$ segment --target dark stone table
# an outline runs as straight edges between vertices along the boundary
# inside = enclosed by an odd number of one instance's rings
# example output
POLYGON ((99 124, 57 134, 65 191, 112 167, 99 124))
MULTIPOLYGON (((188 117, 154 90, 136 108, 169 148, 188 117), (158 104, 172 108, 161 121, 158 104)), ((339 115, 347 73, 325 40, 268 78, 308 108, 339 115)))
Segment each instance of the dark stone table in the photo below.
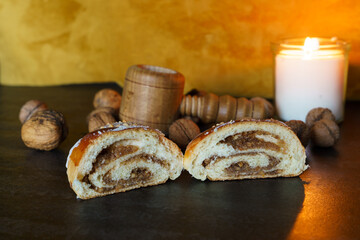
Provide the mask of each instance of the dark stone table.
POLYGON ((92 239, 360 239, 360 102, 347 102, 345 120, 341 125, 341 139, 334 148, 307 148, 308 161, 310 168, 299 177, 219 182, 199 181, 191 177, 185 170, 178 179, 158 186, 150 187, 84 201, 77 199, 67 180, 65 164, 68 151, 77 140, 87 133, 86 116, 92 109, 92 100, 95 92, 106 87, 121 91, 117 84, 75 85, 55 87, 10 87, 0 86, 0 238, 81 239, 87 238, 92 239), (22 142, 20 136, 21 125, 18 119, 19 108, 29 99, 38 99, 46 102, 50 108, 56 109, 65 115, 69 128, 69 136, 58 149, 48 152, 38 151, 27 148, 22 142))

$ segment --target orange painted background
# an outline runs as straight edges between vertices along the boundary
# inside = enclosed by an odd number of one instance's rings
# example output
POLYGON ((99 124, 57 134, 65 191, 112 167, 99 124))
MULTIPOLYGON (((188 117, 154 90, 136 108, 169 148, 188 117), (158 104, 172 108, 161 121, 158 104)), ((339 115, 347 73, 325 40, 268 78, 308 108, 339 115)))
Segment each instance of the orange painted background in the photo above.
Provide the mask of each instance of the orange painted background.
POLYGON ((290 0, 286 1, 274 0, 238 0, 205 0, 201 1, 183 0, 58 0, 9 0, 0 2, 0 64, 1 68, 0 85, 52 85, 114 81, 122 85, 127 67, 134 64, 151 64, 170 68, 183 73, 186 79, 186 91, 195 88, 222 94, 230 94, 234 96, 254 96, 273 97, 272 58, 270 42, 281 38, 290 37, 320 36, 327 37, 337 36, 351 42, 350 62, 347 95, 348 99, 360 99, 360 3, 356 0, 290 0))

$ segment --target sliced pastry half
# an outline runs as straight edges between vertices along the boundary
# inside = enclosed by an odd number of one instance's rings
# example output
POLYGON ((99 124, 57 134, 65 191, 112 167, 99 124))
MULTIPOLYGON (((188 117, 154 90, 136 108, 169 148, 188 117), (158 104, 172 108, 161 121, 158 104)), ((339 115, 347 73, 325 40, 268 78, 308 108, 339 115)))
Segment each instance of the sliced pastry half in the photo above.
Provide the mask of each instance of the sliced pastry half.
POLYGON ((133 125, 120 122, 108 126, 99 130, 87 134, 74 145, 69 153, 67 161, 67 173, 71 188, 72 188, 80 199, 87 199, 125 191, 137 188, 160 184, 165 182, 170 178, 172 181, 181 175, 183 155, 181 151, 175 143, 165 137, 160 131, 144 126, 133 125))
POLYGON ((194 177, 201 180, 205 180, 207 178, 211 180, 229 180, 238 179, 261 178, 284 177, 297 176, 307 169, 305 162, 306 158, 305 150, 300 141, 293 131, 282 122, 274 120, 264 120, 244 119, 246 120, 232 121, 217 125, 202 133, 187 146, 184 157, 184 168, 194 177))

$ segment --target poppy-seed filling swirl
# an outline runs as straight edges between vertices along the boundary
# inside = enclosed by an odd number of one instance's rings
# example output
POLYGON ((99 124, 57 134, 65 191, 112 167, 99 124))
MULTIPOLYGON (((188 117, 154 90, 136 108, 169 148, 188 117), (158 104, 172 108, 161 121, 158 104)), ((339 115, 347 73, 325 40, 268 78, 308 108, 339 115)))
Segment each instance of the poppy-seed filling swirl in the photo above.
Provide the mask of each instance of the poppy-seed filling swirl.
POLYGON ((91 170, 88 174, 86 174, 82 180, 85 183, 90 185, 90 188, 97 192, 102 193, 118 189, 127 188, 136 185, 145 185, 150 182, 153 175, 152 171, 150 170, 150 166, 154 164, 160 165, 162 167, 169 168, 169 164, 165 161, 144 152, 140 153, 138 145, 131 145, 131 140, 122 140, 116 142, 105 148, 98 154, 91 170), (127 169, 128 170, 119 175, 119 168, 127 169), (120 163, 118 162, 120 158, 124 159, 120 163))

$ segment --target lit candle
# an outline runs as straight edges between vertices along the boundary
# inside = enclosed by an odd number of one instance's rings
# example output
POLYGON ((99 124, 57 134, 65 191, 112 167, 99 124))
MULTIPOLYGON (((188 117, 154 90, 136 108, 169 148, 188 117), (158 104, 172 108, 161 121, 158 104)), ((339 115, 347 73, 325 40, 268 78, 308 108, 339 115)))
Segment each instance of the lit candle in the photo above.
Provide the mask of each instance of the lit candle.
POLYGON ((275 103, 278 116, 283 120, 300 120, 305 121, 306 116, 309 111, 314 108, 319 107, 329 108, 335 116, 338 122, 343 120, 344 104, 346 87, 347 65, 347 56, 349 48, 349 44, 336 39, 310 38, 305 39, 289 39, 277 44, 275 51, 275 103))

